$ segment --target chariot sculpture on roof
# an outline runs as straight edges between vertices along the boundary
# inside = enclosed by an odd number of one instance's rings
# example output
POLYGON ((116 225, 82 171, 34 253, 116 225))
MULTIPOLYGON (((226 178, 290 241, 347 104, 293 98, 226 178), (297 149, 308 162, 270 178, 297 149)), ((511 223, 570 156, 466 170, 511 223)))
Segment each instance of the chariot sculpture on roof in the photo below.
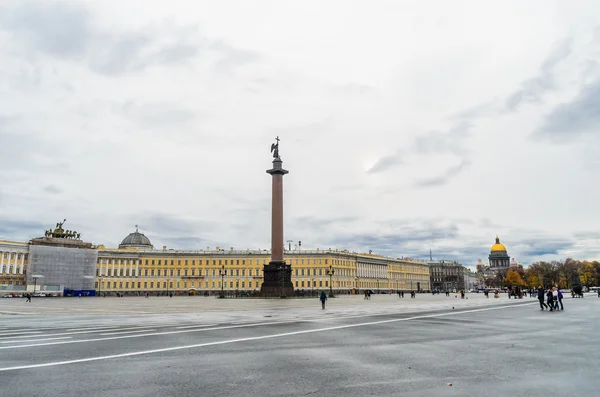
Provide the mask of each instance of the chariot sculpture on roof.
POLYGON ((50 229, 45 231, 45 238, 57 238, 72 239, 79 240, 82 234, 72 230, 63 230, 63 226, 66 221, 66 218, 61 222, 57 222, 54 230, 50 229))

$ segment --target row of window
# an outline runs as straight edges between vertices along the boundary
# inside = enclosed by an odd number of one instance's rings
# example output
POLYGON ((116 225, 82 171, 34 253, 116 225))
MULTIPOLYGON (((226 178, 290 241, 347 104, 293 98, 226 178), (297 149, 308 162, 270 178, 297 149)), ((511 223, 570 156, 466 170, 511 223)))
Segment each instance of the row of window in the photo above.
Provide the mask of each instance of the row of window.
MULTIPOLYGON (((199 288, 210 289, 221 288, 221 282, 202 282, 186 281, 169 282, 167 287, 167 281, 136 281, 138 282, 132 281, 122 281, 104 282, 104 281, 100 283, 100 289, 142 289, 142 284, 144 289, 160 289, 199 288)), ((224 288, 260 288, 261 281, 230 281, 223 284, 224 288)), ((99 284, 97 281, 94 286, 97 290, 99 284)))
MULTIPOLYGON (((182 273, 182 269, 150 269, 144 268, 139 270, 141 275, 148 276, 168 276, 172 277, 179 276, 177 277, 185 276, 209 276, 209 270, 212 270, 212 276, 220 276, 222 271, 224 276, 246 276, 247 272, 249 276, 260 276, 263 270, 258 268, 254 269, 206 269, 204 275, 202 269, 199 268, 196 275, 196 269, 183 269, 183 275, 182 273)), ((107 269, 103 269, 102 274, 100 274, 100 269, 96 268, 96 276, 104 276, 109 275, 118 277, 122 276, 127 277, 131 277, 135 275, 135 269, 125 268, 107 269)))
MULTIPOLYGON (((213 289, 221 289, 221 282, 217 281, 206 281, 202 282, 186 281, 169 282, 163 281, 120 281, 104 282, 100 282, 100 289, 97 281, 94 288, 102 290, 117 289, 164 289, 196 288, 213 289)), ((230 289, 260 288, 262 281, 241 281, 237 280, 235 281, 224 282, 223 288, 230 289)), ((297 281, 294 282, 296 288, 329 288, 329 280, 297 281)), ((400 287, 397 285, 386 285, 386 283, 366 282, 362 282, 357 285, 361 288, 395 288, 400 287)), ((357 284, 350 282, 333 283, 336 288, 354 288, 357 284)), ((408 288, 408 284, 406 283, 405 287, 408 288)), ((426 287, 426 285, 421 285, 421 287, 426 287)))
POLYGON ((24 254, 24 260, 27 261, 28 259, 28 254, 14 253, 4 252, 2 256, 5 259, 9 259, 9 255, 10 255, 10 259, 14 260, 16 258, 17 260, 21 260, 23 257, 24 254))
MULTIPOLYGON (((262 276, 262 269, 258 268, 254 269, 208 269, 204 272, 200 269, 154 269, 142 268, 139 274, 145 276, 171 276, 169 277, 206 276, 220 276, 222 271, 224 276, 262 276)), ((135 269, 128 268, 102 269, 102 274, 99 268, 96 268, 96 276, 131 277, 136 276, 135 269)), ((295 277, 310 276, 328 276, 327 271, 321 268, 295 269, 295 277)), ((393 279, 427 279, 429 275, 417 275, 392 273, 393 279)), ((354 272, 342 271, 347 269, 340 269, 343 270, 333 274, 336 277, 354 277, 354 272)), ((387 278, 387 274, 380 277, 374 275, 367 275, 360 278, 387 278)))
MULTIPOLYGON (((212 259, 212 265, 246 265, 246 259, 239 260, 241 259, 222 260, 220 259, 216 260, 212 259)), ((169 265, 169 260, 163 260, 145 259, 143 265, 169 265)), ((299 259, 290 259, 288 264, 310 264, 310 259, 301 259, 299 263, 299 259)), ((183 265, 187 266, 188 265, 196 266, 196 260, 183 260, 183 265)), ((111 261, 111 264, 116 260, 110 259, 98 258, 98 264, 106 263, 106 261, 111 261)), ((198 260, 198 265, 211 265, 210 260, 198 260)), ((260 259, 252 260, 254 259, 249 259, 247 264, 260 264, 260 259)), ((311 264, 323 264, 322 259, 313 259, 311 264)), ((262 264, 267 264, 268 259, 262 259, 262 264)), ((117 263, 128 262, 131 260, 117 260, 119 262, 117 263)), ((175 260, 170 260, 170 265, 175 265, 175 260)), ((177 265, 182 265, 182 260, 177 260, 177 265)), ((328 262, 328 258, 323 261, 327 266, 328 262)), ((137 264, 141 264, 140 260, 137 264)), ((135 259, 130 261, 136 261, 135 259)))
MULTIPOLYGON (((4 284, 13 285, 13 281, 12 279, 4 280, 0 279, 0 284, 4 284)), ((20 285, 20 281, 19 280, 15 280, 17 281, 14 281, 14 285, 20 285)))

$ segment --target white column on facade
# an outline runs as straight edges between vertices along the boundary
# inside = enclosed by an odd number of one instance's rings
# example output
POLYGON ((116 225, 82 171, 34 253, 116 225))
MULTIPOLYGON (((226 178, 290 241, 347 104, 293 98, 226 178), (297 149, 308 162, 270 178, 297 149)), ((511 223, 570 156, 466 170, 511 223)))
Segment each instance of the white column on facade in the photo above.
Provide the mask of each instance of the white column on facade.
MULTIPOLYGON (((17 266, 18 256, 18 252, 12 252, 9 258, 13 256, 14 254, 14 257, 12 265, 13 265, 12 274, 17 274, 17 266)), ((9 260, 9 265, 10 263, 10 258, 9 260)))
POLYGON ((104 265, 103 267, 104 261, 104 259, 100 259, 99 268, 99 273, 98 273, 100 277, 103 276, 103 271, 104 265))
POLYGON ((139 271, 138 267, 139 263, 139 260, 136 260, 135 269, 135 275, 136 277, 139 276, 139 271))
POLYGON ((113 277, 114 277, 115 265, 115 260, 113 259, 111 259, 111 267, 110 276, 113 277))
POLYGON ((21 262, 20 267, 19 274, 23 274, 24 273, 25 259, 25 253, 22 253, 21 262))
POLYGON ((4 271, 4 261, 3 263, 4 257, 4 252, 2 251, 0 251, 0 273, 1 275, 4 271))

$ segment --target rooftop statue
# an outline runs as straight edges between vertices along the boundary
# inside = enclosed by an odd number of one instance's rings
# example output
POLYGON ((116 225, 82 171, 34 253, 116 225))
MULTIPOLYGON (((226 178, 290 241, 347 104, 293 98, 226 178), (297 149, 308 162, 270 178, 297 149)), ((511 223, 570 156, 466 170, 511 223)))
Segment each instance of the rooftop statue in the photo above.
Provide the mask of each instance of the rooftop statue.
POLYGON ((278 136, 276 138, 277 143, 273 143, 271 146, 271 152, 273 153, 273 157, 275 158, 279 158, 279 150, 278 152, 279 142, 280 140, 278 136))

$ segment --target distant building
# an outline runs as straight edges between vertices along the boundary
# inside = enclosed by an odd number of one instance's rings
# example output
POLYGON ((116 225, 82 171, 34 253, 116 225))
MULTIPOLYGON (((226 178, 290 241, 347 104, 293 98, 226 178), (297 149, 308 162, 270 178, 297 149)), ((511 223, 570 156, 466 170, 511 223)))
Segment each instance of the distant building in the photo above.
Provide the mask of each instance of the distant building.
POLYGON ((466 269, 464 266, 456 261, 446 260, 431 260, 426 263, 428 263, 430 272, 430 282, 432 290, 442 291, 465 290, 465 284, 464 273, 466 269))
POLYGON ((496 235, 496 241, 492 246, 488 257, 489 261, 489 265, 483 265, 480 258, 476 266, 478 272, 482 277, 486 286, 493 287, 500 287, 502 278, 505 277, 506 273, 509 269, 521 266, 514 258, 510 258, 504 245, 500 243, 500 239, 496 235))
POLYGON ((496 242, 491 248, 489 259, 489 265, 490 269, 507 269, 510 264, 510 258, 504 245, 500 243, 500 240, 498 236, 496 236, 496 242))
POLYGON ((488 264, 485 264, 483 263, 481 258, 478 258, 478 262, 476 264, 476 269, 477 273, 481 273, 485 272, 485 271, 488 266, 488 264))
POLYGON ((464 280, 464 285, 466 290, 472 290, 477 289, 481 287, 481 283, 477 273, 472 272, 470 269, 465 268, 465 270, 463 274, 464 280))

